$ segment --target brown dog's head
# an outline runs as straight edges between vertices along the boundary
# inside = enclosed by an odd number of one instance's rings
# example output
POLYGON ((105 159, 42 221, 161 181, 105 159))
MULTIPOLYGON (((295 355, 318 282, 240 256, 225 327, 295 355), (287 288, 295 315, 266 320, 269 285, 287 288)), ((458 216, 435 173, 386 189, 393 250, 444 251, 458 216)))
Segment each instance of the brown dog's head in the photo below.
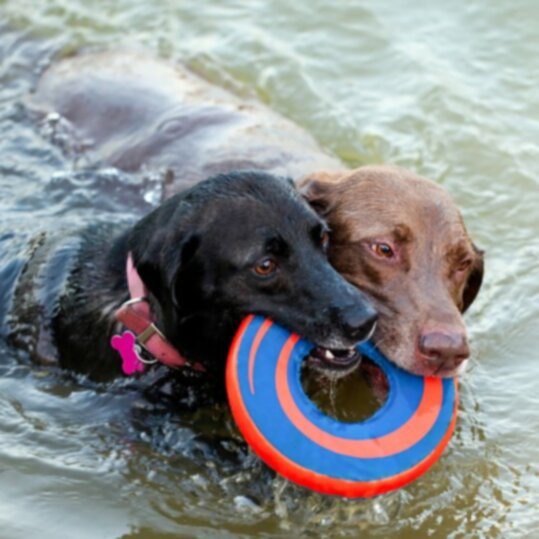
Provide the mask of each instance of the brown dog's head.
POLYGON ((332 231, 329 252, 330 261, 343 276, 367 294, 379 312, 379 319, 374 341, 383 353, 404 369, 422 375, 453 376, 463 371, 470 352, 462 314, 474 300, 481 285, 483 272, 483 255, 470 240, 459 211, 448 195, 439 185, 405 170, 383 166, 368 166, 352 171, 321 173, 308 176, 300 182, 304 195, 311 204, 327 221, 332 231))

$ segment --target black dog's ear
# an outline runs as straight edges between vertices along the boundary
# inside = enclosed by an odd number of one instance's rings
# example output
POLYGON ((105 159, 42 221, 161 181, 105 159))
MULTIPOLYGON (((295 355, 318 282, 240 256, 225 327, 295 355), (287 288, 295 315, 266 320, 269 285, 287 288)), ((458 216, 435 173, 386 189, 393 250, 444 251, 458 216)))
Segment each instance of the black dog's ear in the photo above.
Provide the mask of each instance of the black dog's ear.
POLYGON ((162 248, 162 244, 159 238, 153 238, 146 244, 138 245, 132 249, 132 255, 134 259, 134 264, 139 275, 149 292, 161 303, 164 296, 166 277, 163 271, 162 248))
POLYGON ((463 297, 462 312, 465 312, 474 301, 482 284, 484 272, 484 252, 473 245, 475 251, 477 256, 471 272, 469 276, 463 292, 463 297))
MULTIPOLYGON (((177 308, 185 299, 185 290, 193 291, 190 287, 194 286, 193 277, 193 273, 200 273, 199 268, 193 268, 191 263, 201 243, 201 236, 196 233, 189 233, 183 237, 181 243, 170 256, 170 263, 167 273, 167 288, 171 297, 172 302, 177 308)), ((195 275, 195 277, 200 277, 200 275, 195 275)))
POLYGON ((181 199, 180 195, 176 195, 138 222, 131 231, 128 242, 128 248, 132 255, 134 264, 140 277, 149 291, 163 307, 173 303, 173 291, 171 287, 175 276, 181 267, 184 249, 190 245, 192 209, 190 205, 181 199))
POLYGON ((200 243, 200 236, 194 233, 176 234, 172 237, 163 237, 158 233, 149 246, 143 252, 139 259, 135 261, 136 268, 142 280, 148 289, 163 307, 168 304, 178 306, 178 293, 177 286, 181 274, 194 255, 200 243))

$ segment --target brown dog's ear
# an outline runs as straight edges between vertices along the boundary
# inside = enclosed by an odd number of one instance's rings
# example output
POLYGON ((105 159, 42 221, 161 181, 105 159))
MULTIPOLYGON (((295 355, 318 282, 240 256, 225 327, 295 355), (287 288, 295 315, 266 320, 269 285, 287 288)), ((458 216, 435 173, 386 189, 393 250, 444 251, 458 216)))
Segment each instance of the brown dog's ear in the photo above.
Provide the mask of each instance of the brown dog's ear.
POLYGON ((477 257, 464 289, 463 294, 463 301, 462 312, 464 313, 474 301, 478 293, 482 283, 484 271, 484 252, 473 245, 474 250, 476 251, 477 257))
POLYGON ((320 172, 312 174, 301 179, 298 183, 298 187, 301 194, 319 215, 324 216, 328 214, 331 207, 331 194, 335 189, 335 182, 341 177, 342 173, 336 172, 320 172))

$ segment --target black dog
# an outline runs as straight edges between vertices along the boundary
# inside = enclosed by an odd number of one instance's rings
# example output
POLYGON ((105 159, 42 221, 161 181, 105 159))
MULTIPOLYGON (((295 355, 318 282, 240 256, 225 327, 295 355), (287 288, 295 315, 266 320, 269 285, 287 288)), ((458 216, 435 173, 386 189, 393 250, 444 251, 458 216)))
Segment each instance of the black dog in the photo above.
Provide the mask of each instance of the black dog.
POLYGON ((342 367, 355 363, 356 357, 347 351, 369 335, 375 324, 376 314, 362 293, 345 281, 328 263, 325 252, 328 234, 326 225, 300 197, 291 181, 263 173, 240 172, 215 177, 171 198, 132 227, 119 233, 115 225, 94 225, 73 240, 37 242, 16 287, 11 325, 15 329, 14 338, 43 359, 57 359, 60 365, 101 381, 121 374, 119 355, 109 346, 111 336, 121 330, 113 314, 129 298, 126 275, 126 260, 130 252, 136 268, 149 293, 148 298, 155 323, 170 344, 191 361, 200 363, 218 386, 224 385, 223 371, 230 342, 242 319, 249 313, 261 314, 302 335, 324 349, 317 355, 325 360, 328 367, 342 367), (37 295, 45 304, 30 307, 24 298, 32 286, 43 287, 37 295), (33 323, 41 327, 37 330, 30 329, 33 323))

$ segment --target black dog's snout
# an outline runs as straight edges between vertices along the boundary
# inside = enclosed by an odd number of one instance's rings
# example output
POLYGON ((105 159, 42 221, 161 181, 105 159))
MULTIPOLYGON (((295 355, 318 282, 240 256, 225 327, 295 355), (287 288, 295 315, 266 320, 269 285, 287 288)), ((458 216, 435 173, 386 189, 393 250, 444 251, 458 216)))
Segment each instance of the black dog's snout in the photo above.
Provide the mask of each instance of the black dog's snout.
POLYGON ((347 337, 351 340, 359 342, 365 340, 371 336, 374 330, 378 318, 378 314, 372 307, 368 305, 355 305, 342 309, 341 313, 342 327, 347 337))

